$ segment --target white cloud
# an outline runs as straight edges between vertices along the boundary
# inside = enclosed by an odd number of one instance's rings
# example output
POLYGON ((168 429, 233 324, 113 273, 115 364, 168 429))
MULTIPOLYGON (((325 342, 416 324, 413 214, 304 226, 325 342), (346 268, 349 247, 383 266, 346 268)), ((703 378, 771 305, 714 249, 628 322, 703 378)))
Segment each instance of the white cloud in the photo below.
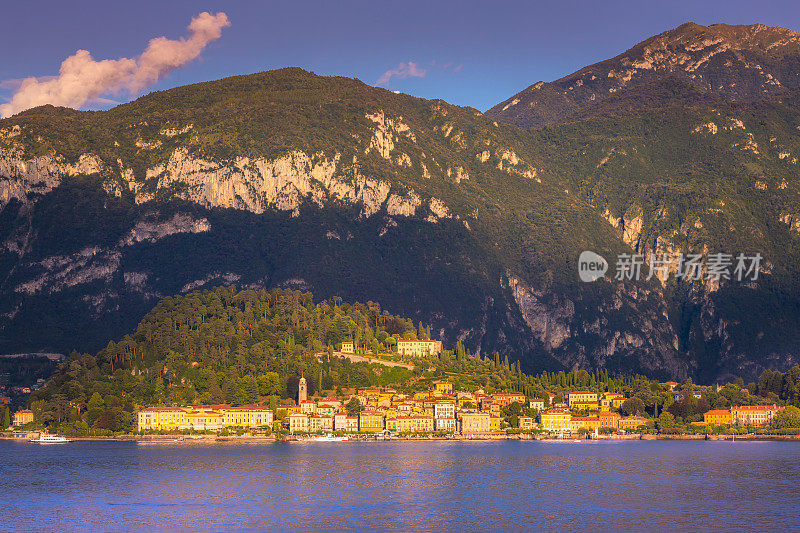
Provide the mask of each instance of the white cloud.
POLYGON ((220 38, 223 28, 230 25, 227 15, 221 12, 214 15, 204 11, 192 19, 189 28, 191 36, 174 40, 161 37, 151 39, 145 51, 136 59, 125 58, 95 61, 88 50, 79 50, 62 62, 58 76, 32 77, 22 80, 9 103, 0 105, 0 116, 7 117, 29 108, 46 104, 78 108, 90 103, 103 102, 102 94, 119 94, 124 90, 134 95, 155 83, 163 76, 185 65, 196 58, 209 43, 220 38))
POLYGON ((411 77, 424 78, 427 72, 427 69, 419 67, 417 63, 410 61, 406 63, 400 63, 396 68, 388 70, 377 80, 376 85, 381 85, 386 86, 392 78, 396 78, 403 79, 411 77))

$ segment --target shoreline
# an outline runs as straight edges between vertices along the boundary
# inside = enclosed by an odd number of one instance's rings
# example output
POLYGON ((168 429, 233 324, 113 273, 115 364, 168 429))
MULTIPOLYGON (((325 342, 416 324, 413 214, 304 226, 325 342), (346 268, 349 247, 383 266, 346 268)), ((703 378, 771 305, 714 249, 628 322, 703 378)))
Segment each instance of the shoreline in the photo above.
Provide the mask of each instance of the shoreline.
MULTIPOLYGON (((757 434, 743 435, 698 435, 669 435, 647 434, 605 435, 588 438, 577 435, 570 435, 562 437, 546 435, 520 434, 470 434, 441 436, 416 435, 389 437, 374 435, 350 435, 348 440, 342 442, 401 442, 434 441, 484 441, 529 440, 549 442, 634 441, 702 441, 733 442, 737 441, 756 442, 800 442, 800 435, 761 435, 757 434)), ((68 437, 71 442, 86 442, 133 443, 145 445, 236 444, 310 443, 314 441, 309 438, 290 436, 258 436, 248 435, 234 436, 165 434, 166 435, 124 435, 109 437, 100 436, 78 437, 68 437)), ((27 438, 16 438, 9 436, 0 436, 0 440, 19 442, 28 442, 27 438)))

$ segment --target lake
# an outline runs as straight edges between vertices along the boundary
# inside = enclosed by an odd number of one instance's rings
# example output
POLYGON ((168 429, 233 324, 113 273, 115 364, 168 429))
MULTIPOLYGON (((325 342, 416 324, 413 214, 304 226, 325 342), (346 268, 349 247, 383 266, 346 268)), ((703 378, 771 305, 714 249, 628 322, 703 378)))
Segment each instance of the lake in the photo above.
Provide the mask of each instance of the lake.
POLYGON ((185 530, 373 531, 644 530, 794 530, 800 523, 800 444, 779 442, 627 441, 546 442, 538 441, 444 442, 284 443, 253 445, 138 445, 134 443, 78 443, 46 445, 1 441, 0 452, 0 530, 185 530))

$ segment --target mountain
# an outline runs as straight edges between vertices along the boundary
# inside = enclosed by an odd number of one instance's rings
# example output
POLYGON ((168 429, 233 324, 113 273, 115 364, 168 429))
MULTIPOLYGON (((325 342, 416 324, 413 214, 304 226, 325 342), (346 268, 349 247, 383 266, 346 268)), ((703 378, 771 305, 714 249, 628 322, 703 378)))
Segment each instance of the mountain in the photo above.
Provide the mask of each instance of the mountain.
POLYGON ((506 353, 529 369, 607 366, 610 370, 682 377, 689 368, 679 357, 662 298, 640 290, 636 284, 577 284, 575 259, 586 246, 610 256, 627 249, 611 227, 563 176, 545 171, 531 152, 526 132, 485 119, 478 111, 392 93, 351 79, 319 77, 298 69, 285 69, 158 92, 105 112, 80 112, 43 106, 0 122, 4 145, 0 150, 2 216, 2 351, 97 349, 131 329, 159 298, 224 283, 246 288, 281 287, 311 290, 321 298, 339 296, 382 303, 388 311, 431 325, 434 336, 452 347, 459 339, 474 351, 506 353))
POLYGON ((800 181, 798 173, 800 110, 797 91, 753 102, 731 102, 673 77, 640 85, 641 97, 609 99, 582 120, 528 131, 490 119, 473 109, 393 93, 346 78, 317 76, 299 69, 284 69, 157 92, 104 112, 80 112, 46 105, 0 121, 0 345, 1 351, 78 350, 95 352, 132 329, 160 298, 224 284, 255 290, 278 287, 313 291, 317 297, 380 302, 386 311, 429 325, 433 337, 488 355, 496 351, 530 371, 603 367, 612 375, 635 374, 710 382, 737 377, 756 379, 764 369, 785 370, 800 362, 798 255, 800 243, 800 181), (634 280, 614 280, 614 258, 621 254, 652 252, 676 258, 682 253, 759 253, 765 258, 758 280, 677 280, 673 273, 634 280), (609 260, 612 272, 601 281, 585 284, 578 279, 578 256, 589 249, 609 260), (640 107, 641 98, 658 99, 689 96, 693 105, 640 107))
POLYGON ((716 24, 708 26, 687 23, 641 42, 618 56, 589 66, 553 82, 538 82, 487 111, 486 115, 499 121, 524 127, 536 127, 578 120, 588 117, 585 111, 629 91, 624 100, 639 102, 638 109, 645 109, 650 90, 638 90, 641 86, 671 78, 686 85, 672 98, 661 99, 658 104, 663 107, 698 103, 702 104, 715 95, 731 101, 747 102, 782 94, 800 86, 800 34, 789 29, 760 25, 738 25, 716 24))

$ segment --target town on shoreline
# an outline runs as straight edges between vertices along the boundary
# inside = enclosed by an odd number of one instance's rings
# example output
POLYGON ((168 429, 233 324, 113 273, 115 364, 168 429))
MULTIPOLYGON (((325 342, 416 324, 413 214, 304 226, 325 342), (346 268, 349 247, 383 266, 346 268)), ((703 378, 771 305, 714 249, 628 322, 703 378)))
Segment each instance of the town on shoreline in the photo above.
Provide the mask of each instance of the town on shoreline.
POLYGON ((174 393, 160 395, 161 401, 138 404, 129 401, 124 411, 113 392, 101 394, 95 390, 86 402, 64 402, 56 396, 49 405, 37 398, 12 415, 4 408, 2 417, 5 438, 30 439, 45 431, 76 438, 133 439, 157 441, 161 435, 209 439, 251 438, 276 440, 433 438, 450 439, 538 439, 723 438, 727 436, 792 439, 800 434, 800 412, 794 378, 800 367, 783 374, 766 370, 759 383, 700 386, 687 379, 683 383, 654 381, 642 376, 614 379, 604 370, 543 373, 530 377, 495 353, 494 359, 469 354, 459 345, 453 353, 443 349, 442 342, 424 338, 421 324, 419 339, 397 339, 396 350, 387 355, 346 340, 338 348, 312 356, 321 366, 346 359, 344 369, 360 368, 377 376, 400 372, 379 384, 360 388, 324 388, 322 371, 310 382, 304 374, 266 374, 256 379, 229 380, 238 388, 190 396, 205 402, 178 401, 174 393), (293 394, 286 394, 289 383, 297 384, 293 394), (227 403, 206 401, 227 396, 227 403), (121 428, 113 432, 103 428, 115 424, 121 428), (126 409, 130 411, 129 421, 124 421, 126 409))
MULTIPOLYGON (((356 440, 421 439, 562 439, 583 438, 606 439, 718 439, 730 435, 754 438, 779 438, 796 441, 792 432, 769 432, 787 408, 774 405, 744 405, 706 411, 702 422, 693 423, 691 432, 674 432, 664 423, 672 416, 667 413, 656 419, 632 413, 631 400, 620 393, 583 390, 570 391, 562 397, 548 391, 540 397, 529 397, 522 393, 505 391, 486 393, 481 389, 474 391, 455 390, 452 381, 435 380, 429 389, 406 394, 390 387, 360 389, 347 397, 309 397, 306 378, 300 377, 297 401, 286 399, 274 407, 256 404, 236 406, 225 405, 151 406, 140 409, 136 416, 136 433, 112 438, 87 437, 86 440, 136 440, 143 442, 239 441, 243 438, 275 440, 303 440, 336 435, 356 440)), ((31 438, 37 436, 34 414, 30 409, 14 412, 12 438, 31 438)), ((682 400, 687 391, 677 390, 678 383, 668 381, 665 385, 676 400, 682 400)), ((688 393, 698 400, 701 393, 688 393)))

